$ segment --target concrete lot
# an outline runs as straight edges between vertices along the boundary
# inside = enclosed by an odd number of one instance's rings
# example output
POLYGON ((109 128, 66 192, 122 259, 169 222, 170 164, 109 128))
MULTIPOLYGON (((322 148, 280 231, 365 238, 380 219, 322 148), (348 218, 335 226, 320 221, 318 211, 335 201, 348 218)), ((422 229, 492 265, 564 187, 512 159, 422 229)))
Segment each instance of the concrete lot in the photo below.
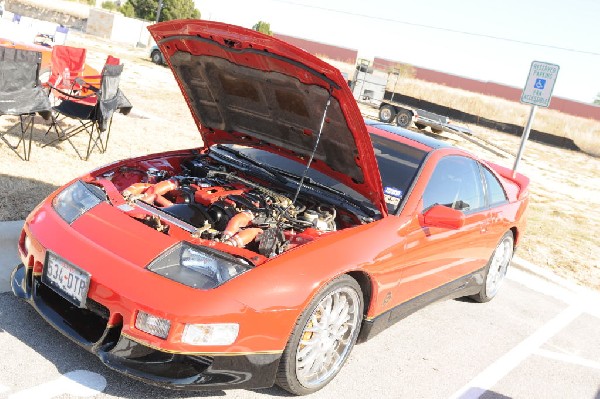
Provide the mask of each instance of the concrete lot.
MULTIPOLYGON (((518 260, 520 267, 511 269, 508 280, 499 296, 489 304, 478 304, 463 299, 437 303, 414 314, 366 343, 357 346, 339 376, 327 388, 309 397, 320 398, 346 397, 377 398, 600 398, 600 301, 598 293, 585 290, 518 260), (531 269, 545 276, 531 274, 531 269)), ((17 257, 15 247, 22 221, 0 224, 0 347, 4 349, 1 359, 0 384, 0 398, 67 398, 82 397, 115 398, 182 398, 216 396, 235 398, 254 398, 288 396, 284 391, 274 388, 257 391, 237 390, 193 393, 163 390, 130 379, 108 369, 94 356, 72 343, 44 322, 28 304, 16 298, 9 292, 8 277, 17 257)))

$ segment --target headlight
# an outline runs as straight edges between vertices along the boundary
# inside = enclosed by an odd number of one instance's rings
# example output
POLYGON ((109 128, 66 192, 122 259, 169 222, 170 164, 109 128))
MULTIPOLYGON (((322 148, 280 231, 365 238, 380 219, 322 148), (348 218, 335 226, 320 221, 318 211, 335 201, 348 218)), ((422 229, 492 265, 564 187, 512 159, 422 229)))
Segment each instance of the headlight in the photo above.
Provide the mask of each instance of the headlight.
POLYGON ((53 199, 52 204, 54 209, 67 223, 71 224, 80 216, 103 201, 106 197, 100 188, 91 185, 87 185, 80 181, 77 181, 63 190, 53 199))
POLYGON ((220 324, 186 324, 182 337, 182 342, 187 344, 201 346, 224 345, 230 345, 234 343, 238 335, 239 329, 239 325, 235 323, 224 323, 220 324))
POLYGON ((149 265, 148 269, 158 274, 170 279, 194 288, 203 289, 212 289, 241 274, 250 269, 250 265, 244 263, 240 260, 225 253, 208 248, 202 247, 203 248, 193 246, 187 243, 180 243, 167 251, 149 265))
POLYGON ((136 316, 135 327, 142 331, 160 338, 166 339, 168 335, 170 328, 170 321, 147 313, 142 311, 139 311, 136 316))

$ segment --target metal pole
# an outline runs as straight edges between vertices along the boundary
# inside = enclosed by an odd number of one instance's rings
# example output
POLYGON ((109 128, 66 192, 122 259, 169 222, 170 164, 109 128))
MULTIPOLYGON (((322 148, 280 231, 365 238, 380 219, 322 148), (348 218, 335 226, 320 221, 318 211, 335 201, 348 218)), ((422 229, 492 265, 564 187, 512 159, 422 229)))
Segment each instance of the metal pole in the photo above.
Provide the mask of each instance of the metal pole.
POLYGON ((538 107, 536 105, 532 105, 529 117, 523 133, 522 139, 520 145, 514 164, 513 169, 513 179, 516 175, 516 172, 519 161, 521 160, 522 154, 524 150, 525 144, 529 136, 531 127, 538 107))
POLYGON ((363 73, 363 79, 361 87, 359 93, 359 101, 360 101, 363 94, 364 85, 367 77, 367 73, 370 62, 370 61, 363 59, 362 58, 360 66, 362 69, 363 65, 365 67, 365 71, 363 73))
POLYGON ((396 78, 390 101, 393 102, 395 93, 396 93, 398 80, 399 80, 400 72, 400 70, 396 68, 395 67, 392 73, 396 75, 396 78))
POLYGON ((158 3, 157 15, 156 19, 156 23, 158 23, 160 18, 161 11, 163 6, 163 0, 159 0, 158 3))

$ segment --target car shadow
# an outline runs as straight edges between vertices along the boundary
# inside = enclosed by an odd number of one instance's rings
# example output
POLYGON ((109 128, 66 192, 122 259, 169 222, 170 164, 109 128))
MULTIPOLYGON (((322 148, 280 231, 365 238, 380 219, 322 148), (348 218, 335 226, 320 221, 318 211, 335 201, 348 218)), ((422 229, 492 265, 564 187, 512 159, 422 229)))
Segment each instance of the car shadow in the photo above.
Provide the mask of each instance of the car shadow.
MULTIPOLYGON (((221 390, 209 391, 185 391, 171 390, 150 385, 123 375, 108 368, 93 354, 88 352, 62 335, 52 327, 26 302, 8 292, 0 294, 0 339, 3 334, 8 334, 26 345, 53 365, 58 373, 63 374, 77 370, 85 370, 99 374, 105 378, 107 383, 106 388, 101 392, 111 396, 135 399, 142 398, 188 398, 225 396, 225 392, 221 390)), ((11 365, 4 365, 0 380, 3 374, 12 371, 19 374, 19 380, 32 382, 28 386, 16 388, 25 389, 47 382, 40 379, 40 369, 31 364, 31 369, 25 370, 19 369, 11 370, 11 365)), ((295 396, 275 386, 265 389, 248 391, 276 397, 288 397, 295 396)))
POLYGON ((60 186, 47 183, 39 180, 14 176, 0 173, 0 208, 0 221, 11 220, 21 220, 25 219, 32 209, 36 206, 60 186))
MULTIPOLYGON (((104 394, 120 397, 135 399, 144 397, 151 398, 182 398, 224 396, 224 391, 197 392, 175 391, 149 385, 122 375, 106 367, 96 356, 75 344, 61 334, 48 324, 29 304, 10 293, 1 293, 0 298, 0 335, 8 334, 26 345, 53 365, 60 374, 76 370, 85 370, 100 374, 106 379, 107 383, 104 394)), ((44 372, 34 365, 29 369, 21 369, 11 370, 11 364, 3 364, 3 373, 10 372, 19 373, 19 381, 29 381, 28 386, 16 388, 23 389, 44 383, 38 376, 44 372)), ((23 356, 28 356, 27 351, 23 351, 23 356)), ((39 364, 44 365, 42 360, 39 364)))

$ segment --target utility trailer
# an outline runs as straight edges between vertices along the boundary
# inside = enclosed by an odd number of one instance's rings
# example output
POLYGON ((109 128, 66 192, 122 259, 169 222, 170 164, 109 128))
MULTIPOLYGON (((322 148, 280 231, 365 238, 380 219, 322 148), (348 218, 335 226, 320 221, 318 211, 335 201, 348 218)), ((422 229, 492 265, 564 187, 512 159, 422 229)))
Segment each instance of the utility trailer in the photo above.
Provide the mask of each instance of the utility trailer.
POLYGON ((406 128, 410 127, 413 122, 418 129, 422 130, 429 126, 433 133, 440 133, 444 131, 471 134, 470 130, 465 127, 451 124, 448 117, 421 109, 417 109, 394 101, 394 95, 397 91, 397 87, 400 73, 397 69, 392 72, 385 72, 374 69, 370 60, 358 59, 352 79, 348 82, 357 102, 366 103, 379 108, 379 119, 385 123, 394 123, 401 127, 406 128), (392 91, 390 99, 384 99, 386 90, 392 91))

